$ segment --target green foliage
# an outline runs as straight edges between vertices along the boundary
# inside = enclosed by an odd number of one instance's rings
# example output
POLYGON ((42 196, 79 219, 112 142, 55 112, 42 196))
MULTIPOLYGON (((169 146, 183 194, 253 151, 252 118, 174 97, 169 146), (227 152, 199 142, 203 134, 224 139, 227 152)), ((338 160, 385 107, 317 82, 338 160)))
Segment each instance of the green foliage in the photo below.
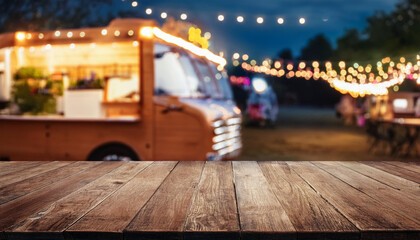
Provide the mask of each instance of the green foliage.
POLYGON ((43 92, 40 90, 32 86, 25 80, 19 80, 14 83, 12 94, 13 93, 14 102, 18 105, 21 112, 23 113, 36 114, 40 114, 55 113, 55 98, 51 94, 43 92))
POLYGON ((15 79, 12 91, 13 101, 18 105, 20 110, 22 113, 37 114, 47 114, 56 112, 56 105, 55 96, 63 94, 63 87, 61 82, 55 82, 44 78, 46 78, 41 70, 33 67, 25 67, 18 70, 15 75, 15 79))
POLYGON ((75 1, 61 0, 2 0, 0 3, 1 14, 0 15, 0 32, 17 31, 34 31, 53 30, 61 28, 75 28, 106 25, 111 19, 115 18, 111 9, 112 0, 79 0, 75 1))
POLYGON ((325 61, 330 60, 333 53, 333 50, 331 45, 324 35, 320 34, 309 40, 308 45, 302 49, 301 53, 300 60, 313 61, 315 60, 320 61, 325 61))
POLYGON ((16 72, 14 76, 15 80, 26 79, 43 79, 44 77, 43 72, 40 70, 36 68, 32 67, 22 67, 16 72))
POLYGON ((390 13, 378 12, 367 19, 367 26, 362 33, 354 29, 348 30, 342 37, 337 40, 337 49, 335 53, 335 58, 350 61, 376 61, 385 57, 398 58, 403 55, 410 61, 414 60, 415 56, 420 50, 419 44, 420 42, 420 0, 402 0, 396 5, 396 9, 390 13))

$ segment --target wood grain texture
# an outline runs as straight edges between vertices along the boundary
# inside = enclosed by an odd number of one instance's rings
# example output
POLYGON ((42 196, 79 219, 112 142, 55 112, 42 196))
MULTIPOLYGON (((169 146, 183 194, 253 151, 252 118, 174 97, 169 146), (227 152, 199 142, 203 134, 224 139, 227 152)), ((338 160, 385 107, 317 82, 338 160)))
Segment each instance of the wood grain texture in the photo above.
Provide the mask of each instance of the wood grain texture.
POLYGON ((58 162, 50 162, 36 166, 22 170, 18 172, 14 172, 0 177, 0 187, 2 187, 8 184, 10 184, 21 181, 21 180, 29 178, 54 169, 65 166, 71 163, 72 162, 62 162, 56 161, 58 162))
POLYGON ((385 161, 384 163, 400 167, 406 169, 410 171, 414 171, 415 172, 420 173, 420 162, 409 162, 391 161, 385 161))
POLYGON ((393 232, 396 231, 404 233, 411 232, 418 232, 420 225, 387 207, 380 202, 359 191, 328 173, 312 164, 305 162, 287 162, 288 165, 319 193, 322 197, 326 199, 348 219, 366 236, 376 237, 375 233, 385 234, 386 239, 401 239, 399 238, 393 238, 393 232))
POLYGON ((360 191, 373 198, 390 208, 402 214, 406 217, 416 222, 420 225, 420 207, 418 207, 420 202, 420 195, 415 195, 408 193, 401 192, 382 183, 362 175, 357 172, 347 168, 336 166, 338 165, 330 162, 314 162, 312 163, 321 168, 360 191))
POLYGON ((38 233, 43 233, 42 238, 52 238, 63 231, 114 192, 136 175, 140 171, 147 167, 152 162, 142 162, 138 163, 130 162, 121 166, 90 183, 69 195, 44 208, 25 220, 17 224, 13 227, 7 230, 6 233, 10 238, 17 239, 23 233, 33 238, 38 237, 38 233))
POLYGON ((370 162, 360 162, 362 163, 376 168, 401 177, 415 182, 420 184, 420 175, 416 172, 402 168, 398 167, 394 165, 388 164, 381 162, 374 162, 368 161, 370 162))
POLYGON ((344 166, 353 170, 370 178, 374 179, 391 187, 402 192, 405 192, 413 195, 420 196, 420 184, 414 182, 389 173, 379 169, 366 165, 354 162, 339 162, 340 165, 344 166))
POLYGON ((285 211, 283 207, 270 189, 269 185, 262 172, 257 162, 233 162, 233 170, 236 188, 237 199, 241 228, 241 235, 242 239, 296 239, 296 231, 285 211))
POLYGON ((17 182, 0 187, 0 205, 17 198, 39 189, 50 184, 52 184, 83 170, 94 165, 94 164, 87 162, 74 162, 74 163, 55 169, 49 171, 17 182))
POLYGON ((66 231, 66 235, 73 239, 87 239, 91 238, 100 239, 115 239, 122 238, 122 232, 139 211, 155 192, 175 166, 177 162, 155 162, 138 174, 126 184, 84 216, 66 231))
POLYGON ((132 221, 125 230, 124 236, 128 239, 182 239, 182 233, 188 212, 192 202, 193 196, 199 182, 204 164, 204 162, 180 162, 149 201, 132 221))
POLYGON ((204 239, 202 233, 205 232, 209 239, 239 239, 239 222, 236 203, 232 172, 232 166, 231 162, 206 162, 200 182, 192 203, 190 209, 184 228, 185 234, 184 239, 204 239))
POLYGON ((35 167, 46 163, 46 162, 39 161, 21 162, 12 161, 10 162, 0 162, 0 176, 2 177, 9 174, 14 173, 16 173, 25 169, 27 169, 35 167))
POLYGON ((30 216, 48 205, 53 203, 58 200, 77 190, 87 184, 93 181, 97 178, 111 171, 116 167, 122 164, 121 162, 102 162, 101 164, 95 165, 88 169, 63 180, 50 185, 49 186, 4 204, 0 206, 0 225, 0 231, 3 231, 8 228, 30 216))
POLYGON ((331 205, 314 191, 311 187, 294 172, 290 168, 287 164, 276 162, 260 162, 259 164, 269 184, 271 189, 283 206, 290 220, 298 233, 298 239, 322 239, 329 238, 352 239, 359 239, 359 230, 331 205))

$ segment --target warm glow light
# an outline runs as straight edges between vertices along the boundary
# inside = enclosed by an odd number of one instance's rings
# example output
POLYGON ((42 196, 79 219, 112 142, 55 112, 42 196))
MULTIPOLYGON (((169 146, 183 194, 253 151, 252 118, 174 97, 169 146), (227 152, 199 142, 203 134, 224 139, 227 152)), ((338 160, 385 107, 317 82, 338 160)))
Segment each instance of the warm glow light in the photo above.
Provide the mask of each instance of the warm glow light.
POLYGON ((246 61, 249 59, 249 56, 246 54, 243 54, 242 58, 245 62, 246 61))
POLYGON ((138 47, 139 46, 139 42, 137 41, 133 41, 132 45, 134 46, 132 47, 138 47))
POLYGON ((153 14, 152 13, 152 9, 151 8, 147 8, 145 11, 147 15, 153 14))
POLYGON ((153 31, 152 27, 143 27, 142 29, 141 27, 140 34, 140 35, 146 38, 152 38, 153 36, 153 31))
POLYGON ((138 6, 138 2, 137 1, 133 1, 132 3, 132 7, 137 7, 138 6))
POLYGON ((262 24, 264 21, 265 20, 261 17, 258 17, 256 20, 258 24, 262 24))
POLYGON ((244 17, 240 16, 237 17, 237 22, 242 23, 244 21, 244 17))
POLYGON ((103 36, 107 35, 108 31, 105 29, 104 28, 101 32, 101 33, 103 36))
POLYGON ((278 18, 277 20, 278 24, 283 24, 284 23, 284 19, 282 18, 278 18))
POLYGON ((300 18, 299 21, 300 24, 305 24, 306 20, 305 18, 300 18))
POLYGON ((254 89, 257 93, 263 93, 268 87, 267 83, 264 79, 260 78, 254 78, 252 81, 252 85, 254 89))
POLYGON ((224 21, 224 15, 218 15, 218 21, 224 21))
POLYGON ((114 33, 115 38, 116 37, 120 36, 120 31, 116 30, 114 33))
POLYGON ((43 39, 44 38, 44 34, 43 33, 39 33, 38 37, 39 39, 43 39))
POLYGON ((134 35, 134 31, 133 30, 129 30, 128 33, 129 36, 133 36, 134 35))
POLYGON ((227 62, 226 61, 223 57, 218 56, 211 52, 207 49, 203 49, 198 47, 192 43, 188 42, 181 38, 179 38, 169 34, 162 31, 159 28, 155 27, 152 30, 153 34, 160 39, 161 39, 169 43, 171 43, 183 48, 199 56, 202 56, 206 58, 211 61, 220 65, 219 67, 223 69, 223 66, 225 66, 227 62))
POLYGON ((71 43, 70 46, 71 49, 74 49, 75 48, 75 44, 73 43, 71 43))
POLYGON ((211 34, 210 32, 206 32, 204 35, 204 38, 208 40, 210 39, 212 35, 211 34))
POLYGON ((168 18, 167 17, 167 13, 166 12, 162 12, 161 14, 161 18, 164 19, 168 18))
POLYGON ((68 32, 67 35, 68 38, 70 38, 74 35, 73 34, 72 32, 68 32))
POLYGON ((85 37, 85 32, 81 31, 83 32, 80 32, 79 36, 80 34, 80 37, 84 38, 82 37, 85 37))
POLYGON ((18 32, 15 34, 15 38, 20 41, 24 40, 26 36, 27 35, 23 32, 18 32))
POLYGON ((55 31, 54 35, 57 37, 59 37, 61 34, 61 32, 59 31, 55 31))
POLYGON ((32 34, 31 33, 27 33, 26 37, 28 40, 32 38, 32 34))
POLYGON ((182 20, 186 20, 188 16, 186 15, 188 14, 182 13, 180 16, 181 21, 182 20))
POLYGON ((47 44, 45 47, 46 50, 50 50, 52 48, 51 44, 47 44))

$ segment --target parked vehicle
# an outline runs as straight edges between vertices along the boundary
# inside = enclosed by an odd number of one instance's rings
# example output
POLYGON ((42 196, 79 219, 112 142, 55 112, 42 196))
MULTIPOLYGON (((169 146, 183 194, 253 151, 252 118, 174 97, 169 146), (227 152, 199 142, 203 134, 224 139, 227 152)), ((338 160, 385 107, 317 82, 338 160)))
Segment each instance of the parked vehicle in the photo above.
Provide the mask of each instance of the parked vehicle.
POLYGON ((218 160, 236 158, 242 147, 240 129, 242 118, 239 110, 234 104, 225 72, 217 71, 227 62, 222 58, 179 38, 161 31, 153 21, 137 19, 117 19, 104 28, 69 29, 50 32, 19 32, 0 35, 0 66, 4 65, 0 86, 8 86, 0 90, 0 99, 14 101, 20 110, 25 109, 34 115, 4 115, 0 115, 0 159, 5 160, 180 160, 218 160), (35 101, 26 101, 26 97, 31 97, 35 101), (35 105, 25 104, 34 102, 42 104, 35 105))
POLYGON ((273 90, 271 86, 269 86, 265 80, 261 78, 253 78, 252 81, 252 86, 250 94, 247 103, 247 116, 250 124, 257 124, 260 126, 272 125, 276 121, 278 113, 278 108, 277 97, 273 90))

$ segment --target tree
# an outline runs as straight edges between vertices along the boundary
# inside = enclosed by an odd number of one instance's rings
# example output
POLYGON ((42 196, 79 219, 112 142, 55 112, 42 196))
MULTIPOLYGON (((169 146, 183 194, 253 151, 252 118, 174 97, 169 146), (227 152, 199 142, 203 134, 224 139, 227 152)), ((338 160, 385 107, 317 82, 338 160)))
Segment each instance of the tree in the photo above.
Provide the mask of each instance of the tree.
POLYGON ((301 56, 299 58, 300 60, 311 61, 317 60, 318 61, 325 61, 330 60, 333 53, 333 51, 332 47, 330 43, 323 34, 319 34, 314 37, 315 38, 310 39, 306 47, 303 48, 301 52, 301 56))
POLYGON ((28 31, 33 31, 52 30, 62 28, 76 28, 94 26, 106 25, 111 19, 115 17, 111 9, 112 0, 80 0, 76 1, 58 0, 14 0, 12 1, 4 0, 0 2, 0 9, 2 9, 2 13, 0 16, 0 32, 19 31, 19 30, 28 31))
POLYGON ((289 49, 283 49, 282 51, 278 53, 278 58, 283 60, 287 62, 288 61, 292 61, 293 59, 293 55, 291 50, 289 49))

